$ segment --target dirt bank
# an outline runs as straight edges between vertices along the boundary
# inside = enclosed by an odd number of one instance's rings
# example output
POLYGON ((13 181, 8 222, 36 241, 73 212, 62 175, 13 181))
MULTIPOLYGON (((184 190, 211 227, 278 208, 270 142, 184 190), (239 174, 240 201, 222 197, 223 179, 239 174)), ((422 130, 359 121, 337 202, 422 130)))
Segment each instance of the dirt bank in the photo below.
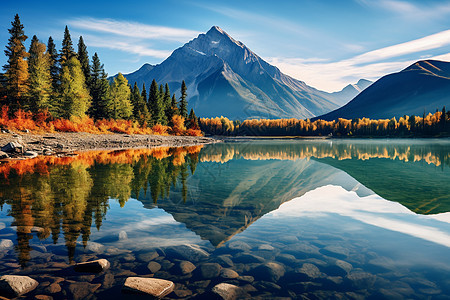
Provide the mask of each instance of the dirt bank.
MULTIPOLYGON (((67 155, 75 151, 122 149, 129 148, 150 147, 165 146, 172 147, 185 146, 214 143, 219 140, 203 137, 177 136, 143 135, 111 134, 68 133, 36 134, 28 133, 24 134, 12 133, 0 133, 0 148, 11 142, 15 142, 23 146, 23 152, 30 151, 40 155, 67 155)), ((12 158, 19 158, 24 155, 16 152, 13 153, 9 152, 7 154, 12 158)))

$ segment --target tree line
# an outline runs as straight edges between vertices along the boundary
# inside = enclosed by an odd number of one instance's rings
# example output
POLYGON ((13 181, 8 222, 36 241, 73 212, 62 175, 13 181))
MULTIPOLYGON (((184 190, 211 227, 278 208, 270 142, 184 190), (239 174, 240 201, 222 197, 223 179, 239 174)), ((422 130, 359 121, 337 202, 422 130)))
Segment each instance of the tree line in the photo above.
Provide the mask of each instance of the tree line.
POLYGON ((53 38, 49 36, 47 46, 34 35, 31 40, 30 49, 26 51, 24 43, 28 38, 25 34, 23 25, 17 13, 9 31, 10 36, 5 52, 8 61, 3 67, 5 73, 0 75, 0 104, 8 108, 3 110, 8 118, 27 112, 35 119, 39 118, 52 119, 80 120, 89 117, 95 121, 105 119, 134 121, 143 127, 152 127, 156 125, 185 127, 198 130, 198 121, 192 108, 188 115, 187 88, 184 80, 181 85, 181 96, 179 101, 171 92, 167 83, 159 85, 156 80, 152 81, 148 95, 145 83, 140 90, 136 83, 131 87, 126 78, 120 73, 110 82, 97 53, 95 53, 90 61, 87 48, 81 35, 75 52, 69 29, 65 27, 61 51, 57 51, 53 38))
POLYGON ((207 118, 200 118, 199 123, 200 128, 204 133, 214 135, 239 136, 333 136, 341 137, 362 136, 395 136, 399 137, 420 136, 450 136, 450 111, 446 111, 445 105, 440 112, 438 109, 434 114, 422 115, 422 117, 405 115, 397 120, 395 117, 388 119, 373 120, 366 118, 357 118, 350 120, 341 118, 331 121, 318 120, 314 121, 298 119, 279 119, 275 120, 265 119, 256 119, 241 121, 232 121, 225 117, 207 118))

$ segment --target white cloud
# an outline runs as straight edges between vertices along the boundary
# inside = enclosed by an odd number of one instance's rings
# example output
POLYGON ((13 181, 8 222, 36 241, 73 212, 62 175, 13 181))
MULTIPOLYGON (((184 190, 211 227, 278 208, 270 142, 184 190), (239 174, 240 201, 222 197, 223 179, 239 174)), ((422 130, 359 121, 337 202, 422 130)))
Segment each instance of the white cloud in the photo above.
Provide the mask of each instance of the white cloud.
POLYGON ((77 28, 97 32, 109 33, 121 36, 145 39, 150 39, 174 41, 179 41, 183 42, 197 36, 199 32, 185 29, 160 26, 155 26, 134 22, 122 21, 110 19, 82 18, 76 18, 78 19, 69 20, 68 25, 77 28))
POLYGON ((269 62, 277 66, 283 72, 295 78, 300 79, 317 88, 328 91, 334 91, 339 90, 349 83, 353 83, 362 78, 371 80, 375 80, 389 73, 397 72, 418 60, 425 55, 428 59, 449 60, 449 54, 444 54, 449 50, 444 47, 450 45, 450 30, 446 30, 441 32, 411 41, 367 52, 348 59, 335 62, 321 62, 317 60, 310 62, 307 60, 277 57, 267 58, 269 62), (442 49, 443 55, 433 56, 428 53, 423 54, 424 51, 436 50, 437 49, 442 49), (417 53, 418 55, 412 58, 406 56, 417 53), (394 61, 386 61, 395 58, 400 58, 400 60, 394 61))
POLYGON ((450 14, 450 1, 444 1, 440 3, 435 4, 431 4, 427 1, 423 1, 424 5, 414 4, 410 2, 394 0, 359 0, 358 2, 366 6, 378 8, 401 16, 405 18, 415 20, 419 19, 426 20, 433 20, 445 17, 450 14))

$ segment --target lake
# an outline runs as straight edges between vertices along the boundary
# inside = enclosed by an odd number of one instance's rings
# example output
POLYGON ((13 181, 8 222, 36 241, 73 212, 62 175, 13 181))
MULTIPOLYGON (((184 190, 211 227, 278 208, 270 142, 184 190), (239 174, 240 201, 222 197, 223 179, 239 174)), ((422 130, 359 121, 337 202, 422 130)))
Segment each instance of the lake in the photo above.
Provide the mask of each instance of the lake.
POLYGON ((180 148, 165 148, 83 152, 71 157, 46 157, 0 164, 0 274, 28 275, 41 283, 28 297, 33 300, 35 295, 51 295, 55 299, 75 298, 134 299, 134 295, 121 294, 121 286, 128 276, 143 276, 167 279, 176 283, 175 291, 166 298, 211 298, 210 290, 217 284, 224 282, 240 287, 238 298, 366 299, 450 299, 450 139, 334 140, 262 139, 180 148), (106 272, 98 274, 76 273, 71 264, 105 257, 112 265, 106 272))

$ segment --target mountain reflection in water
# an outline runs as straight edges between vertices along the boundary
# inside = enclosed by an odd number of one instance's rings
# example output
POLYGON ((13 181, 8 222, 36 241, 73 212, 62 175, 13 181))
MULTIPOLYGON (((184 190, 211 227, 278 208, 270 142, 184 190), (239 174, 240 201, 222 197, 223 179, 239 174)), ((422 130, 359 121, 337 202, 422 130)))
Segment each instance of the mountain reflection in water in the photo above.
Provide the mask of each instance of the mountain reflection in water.
POLYGON ((275 210, 283 203, 317 188, 331 184, 340 186, 349 191, 355 191, 360 197, 375 193, 388 200, 396 201, 418 213, 424 214, 446 212, 450 211, 450 149, 448 141, 413 141, 405 140, 392 142, 383 140, 371 141, 292 141, 260 141, 244 143, 228 143, 182 148, 166 148, 87 152, 81 153, 77 156, 61 158, 46 157, 0 164, 0 199, 2 206, 7 203, 17 239, 17 249, 20 263, 24 266, 30 258, 30 241, 35 233, 40 240, 51 238, 55 244, 63 236, 70 260, 74 257, 78 238, 85 247, 90 238, 92 224, 100 229, 109 209, 109 201, 116 199, 124 209, 129 198, 135 198, 142 202, 145 208, 158 207, 171 214, 176 221, 182 223, 193 232, 217 248, 264 215, 275 210))

